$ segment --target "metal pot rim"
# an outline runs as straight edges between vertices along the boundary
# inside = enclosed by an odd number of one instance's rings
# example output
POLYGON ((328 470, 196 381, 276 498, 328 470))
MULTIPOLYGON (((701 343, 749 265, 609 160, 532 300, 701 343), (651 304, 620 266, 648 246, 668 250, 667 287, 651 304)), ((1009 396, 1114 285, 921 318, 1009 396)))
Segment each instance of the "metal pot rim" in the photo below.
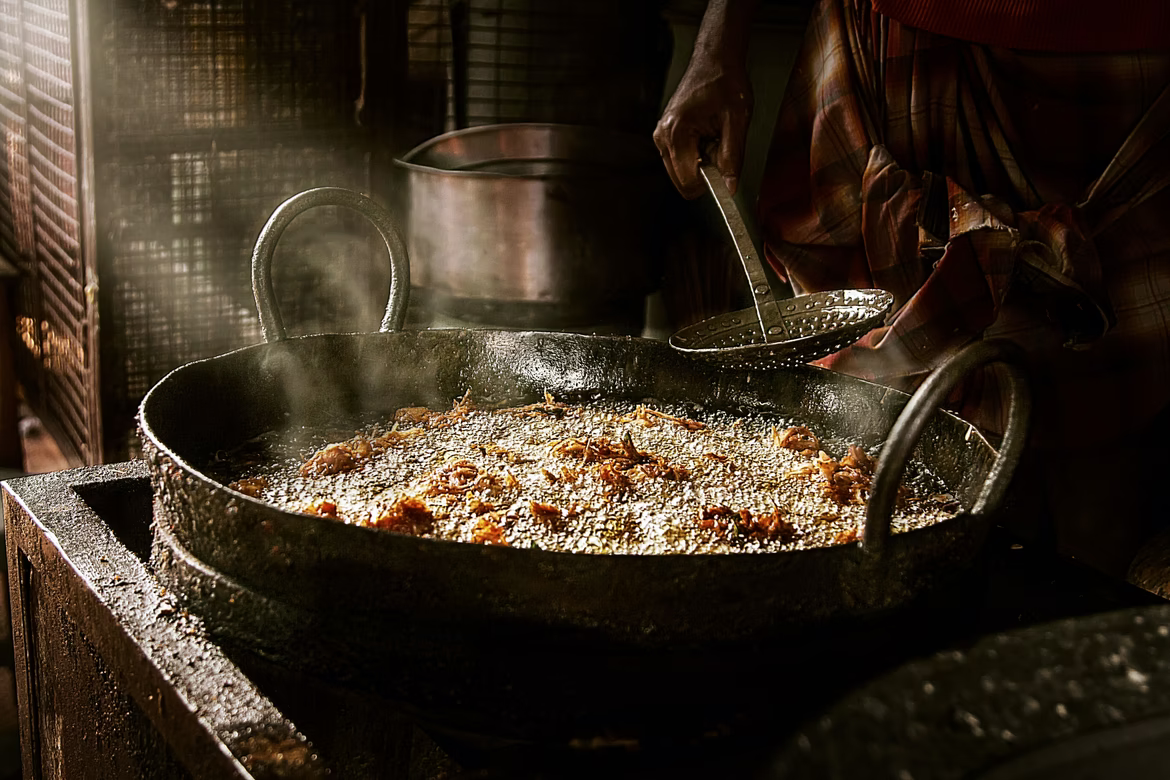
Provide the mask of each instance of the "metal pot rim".
MULTIPOLYGON (((638 146, 645 147, 647 168, 658 159, 652 152, 653 147, 638 135, 606 128, 582 125, 555 123, 527 122, 523 123, 503 123, 470 127, 444 133, 426 140, 393 161, 394 166, 417 174, 432 176, 451 176, 477 180, 541 181, 567 178, 564 173, 520 174, 478 170, 461 170, 426 164, 423 160, 438 147, 457 139, 513 131, 543 131, 571 134, 587 134, 606 138, 608 148, 614 151, 615 159, 611 171, 616 174, 624 168, 619 163, 622 159, 638 157, 638 146)), ((640 164, 627 169, 630 173, 643 174, 640 164)), ((548 158, 536 157, 502 158, 539 160, 548 158)))

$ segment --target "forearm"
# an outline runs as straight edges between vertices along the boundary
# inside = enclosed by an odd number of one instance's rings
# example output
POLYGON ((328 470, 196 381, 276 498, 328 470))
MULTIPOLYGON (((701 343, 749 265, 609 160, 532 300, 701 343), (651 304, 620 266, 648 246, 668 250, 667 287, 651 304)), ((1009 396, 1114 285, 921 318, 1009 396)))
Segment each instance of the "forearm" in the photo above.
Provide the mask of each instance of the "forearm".
POLYGON ((754 12, 759 0, 710 0, 702 21, 690 61, 655 130, 654 139, 663 158, 666 169, 677 189, 688 199, 701 196, 705 189, 698 173, 701 141, 718 139, 719 145, 713 160, 723 174, 729 190, 734 193, 743 161, 743 149, 752 106, 752 91, 746 68, 746 56, 754 12))
POLYGON ((694 49, 694 56, 729 63, 737 62, 742 65, 746 58, 752 22, 760 0, 710 0, 700 25, 694 49))

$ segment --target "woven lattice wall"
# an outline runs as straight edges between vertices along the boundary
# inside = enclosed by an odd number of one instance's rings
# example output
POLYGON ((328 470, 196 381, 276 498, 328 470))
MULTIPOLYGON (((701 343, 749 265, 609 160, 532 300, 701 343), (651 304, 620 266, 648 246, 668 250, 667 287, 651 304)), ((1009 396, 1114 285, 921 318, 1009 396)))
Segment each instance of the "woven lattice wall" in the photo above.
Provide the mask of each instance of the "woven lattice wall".
MULTIPOLYGON (((338 185, 369 192, 377 190, 376 162, 390 158, 391 135, 380 131, 390 80, 369 78, 371 62, 386 74, 386 58, 368 57, 370 37, 394 38, 401 3, 379 3, 376 14, 362 3, 327 0, 0 0, 0 112, 6 152, 0 163, 0 251, 22 271, 17 313, 22 384, 73 459, 87 463, 124 457, 135 450, 133 416, 143 392, 175 366, 259 341, 248 271, 249 250, 263 221, 284 198, 313 186, 338 185), (81 94, 92 96, 89 113, 77 111, 81 94)), ((388 276, 372 233, 349 214, 325 210, 300 217, 277 253, 276 283, 288 320, 300 330, 350 330, 376 323, 388 276)))
MULTIPOLYGON (((650 130, 656 122, 666 57, 670 53, 656 3, 624 0, 593 0, 589 2, 548 2, 544 0, 469 0, 451 3, 455 46, 451 57, 459 58, 460 38, 466 51, 465 126, 505 122, 541 121, 609 127, 641 132, 650 130)), ((454 100, 452 110, 453 120, 460 101, 454 100)))
MULTIPOLYGON (((133 416, 143 393, 175 366, 259 341, 248 268, 250 249, 263 222, 282 199, 312 186, 337 185, 368 192, 393 209, 392 157, 456 122, 557 121, 646 129, 653 121, 661 78, 654 2, 563 3, 546 0, 0 0, 0 253, 21 271, 17 318, 21 383, 62 444, 81 463, 122 459, 136 450, 133 416)), ((291 330, 303 332, 375 328, 389 281, 384 252, 371 229, 349 211, 319 210, 298 218, 277 250, 275 285, 291 330)))

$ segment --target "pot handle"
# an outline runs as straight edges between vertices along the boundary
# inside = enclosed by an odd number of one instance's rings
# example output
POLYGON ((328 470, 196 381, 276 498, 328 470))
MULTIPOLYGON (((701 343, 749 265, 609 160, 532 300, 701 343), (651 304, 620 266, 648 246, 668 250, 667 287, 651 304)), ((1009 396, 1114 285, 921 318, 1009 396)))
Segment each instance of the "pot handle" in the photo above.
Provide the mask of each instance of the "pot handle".
POLYGON ((998 507, 1003 498, 1026 444, 1032 401, 1026 370, 1027 360, 1024 352, 1017 344, 1001 339, 975 341, 934 370, 912 396, 891 429, 878 462, 869 497, 862 545, 868 552, 881 553, 890 534, 890 523, 897 492, 910 455, 929 421, 950 391, 972 371, 988 364, 1003 363, 1007 369, 1010 402, 1006 432, 997 456, 971 512, 977 516, 989 513, 998 507))
POLYGON ((281 235, 294 218, 305 211, 320 206, 342 206, 355 210, 372 223, 381 236, 389 253, 392 273, 389 298, 379 332, 400 330, 405 320, 410 286, 409 261, 405 244, 387 212, 370 198, 355 191, 336 187, 322 187, 308 190, 292 196, 278 206, 260 232, 252 254, 252 285, 263 337, 269 343, 284 340, 287 335, 272 285, 271 268, 272 257, 281 235))

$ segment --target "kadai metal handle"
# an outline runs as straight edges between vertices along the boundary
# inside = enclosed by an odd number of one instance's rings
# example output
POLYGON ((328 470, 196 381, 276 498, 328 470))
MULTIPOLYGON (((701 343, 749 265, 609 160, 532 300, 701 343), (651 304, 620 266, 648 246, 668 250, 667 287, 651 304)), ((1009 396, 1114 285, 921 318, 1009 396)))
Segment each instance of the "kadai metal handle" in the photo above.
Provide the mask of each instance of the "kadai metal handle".
POLYGON ((897 493, 910 456, 928 423, 952 389, 965 377, 983 366, 998 363, 1005 365, 1009 392, 1009 409, 1007 425, 1003 441, 970 513, 977 516, 989 514, 1000 505, 1026 445, 1032 401, 1026 372, 1027 358, 1020 346, 1006 340, 992 339, 972 343, 935 369, 911 397, 892 427, 881 452, 869 495, 862 545, 869 552, 880 555, 890 535, 890 524, 897 493))
POLYGON ((405 243, 386 210, 363 194, 343 188, 323 187, 308 190, 292 196, 278 206, 260 232, 252 254, 252 285, 263 337, 269 343, 286 340, 287 334, 274 292, 271 271, 272 258, 280 237, 295 217, 310 209, 321 206, 341 206, 355 210, 367 219, 378 231, 388 250, 392 271, 389 297, 379 332, 400 330, 405 321, 410 289, 409 259, 405 243))

